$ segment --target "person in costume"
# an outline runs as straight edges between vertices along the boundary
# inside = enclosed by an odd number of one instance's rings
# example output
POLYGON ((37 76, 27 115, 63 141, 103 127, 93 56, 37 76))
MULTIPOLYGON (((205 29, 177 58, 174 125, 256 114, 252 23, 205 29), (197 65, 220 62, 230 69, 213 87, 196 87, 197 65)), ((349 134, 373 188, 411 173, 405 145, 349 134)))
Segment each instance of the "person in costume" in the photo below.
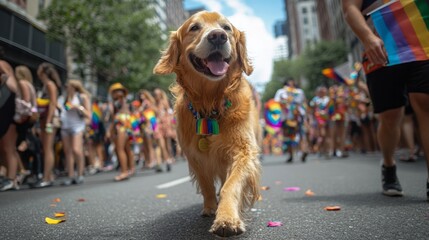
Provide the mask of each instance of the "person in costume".
POLYGON ((329 111, 330 118, 332 125, 330 129, 331 130, 330 134, 332 143, 331 154, 337 157, 348 157, 348 154, 345 148, 346 129, 346 123, 348 107, 348 89, 343 86, 334 85, 329 88, 329 92, 330 102, 328 107, 329 111))
POLYGON ((92 107, 91 120, 89 126, 87 127, 88 131, 89 139, 89 145, 88 152, 90 168, 89 171, 91 175, 101 170, 104 166, 106 156, 104 149, 104 141, 106 130, 104 120, 103 112, 100 105, 101 105, 98 99, 94 99, 92 102, 92 107))
POLYGON ((304 163, 308 154, 305 131, 304 127, 304 123, 306 112, 306 101, 304 93, 302 89, 296 87, 295 83, 293 79, 289 79, 284 83, 284 87, 278 90, 275 95, 274 100, 282 104, 282 122, 283 138, 284 146, 289 154, 289 158, 285 161, 289 163, 293 161, 294 149, 299 145, 302 152, 302 156, 301 159, 304 163))
POLYGON ((316 89, 316 94, 309 103, 310 108, 311 107, 316 126, 317 132, 317 140, 315 148, 321 154, 327 154, 328 159, 330 157, 329 154, 330 145, 328 133, 329 133, 329 107, 330 99, 327 93, 327 88, 322 86, 321 86, 316 89))
POLYGON ((114 181, 121 181, 129 179, 129 177, 135 173, 135 166, 134 158, 133 154, 131 150, 131 145, 130 136, 132 136, 131 116, 130 111, 129 105, 126 98, 128 94, 128 90, 120 83, 113 83, 109 89, 109 93, 112 99, 113 103, 113 122, 110 126, 109 130, 107 133, 107 138, 112 138, 115 146, 115 151, 119 161, 120 167, 120 174, 114 177, 114 181))

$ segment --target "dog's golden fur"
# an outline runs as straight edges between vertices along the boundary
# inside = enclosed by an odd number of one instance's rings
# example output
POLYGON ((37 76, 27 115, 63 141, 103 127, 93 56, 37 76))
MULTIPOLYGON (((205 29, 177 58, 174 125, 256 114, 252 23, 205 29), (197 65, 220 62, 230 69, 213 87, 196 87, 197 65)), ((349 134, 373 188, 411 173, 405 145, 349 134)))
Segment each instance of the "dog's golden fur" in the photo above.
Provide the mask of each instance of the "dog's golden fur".
POLYGON ((188 160, 191 175, 204 199, 204 204, 202 212, 204 216, 216 215, 213 225, 209 231, 221 236, 237 235, 245 231, 245 225, 243 221, 243 211, 254 203, 259 197, 260 164, 258 159, 259 149, 258 143, 261 135, 258 112, 254 104, 252 88, 248 81, 242 76, 243 72, 250 76, 253 70, 247 56, 244 33, 236 29, 228 20, 218 13, 205 11, 196 14, 189 18, 178 30, 171 33, 169 45, 162 55, 154 70, 155 74, 169 74, 174 72, 177 76, 176 83, 171 89, 176 98, 175 105, 175 111, 178 126, 177 130, 179 142, 188 160), (213 29, 226 33, 229 55, 227 72, 221 76, 207 76, 197 70, 190 59, 190 54, 194 54, 204 42, 208 31, 213 29), (209 141, 209 150, 203 151, 198 148, 198 141, 203 137, 195 133, 196 121, 188 106, 191 102, 194 109, 201 114, 206 114, 215 109, 219 111, 218 118, 220 134, 207 137, 209 141), (216 181, 221 183, 219 204, 216 195, 216 181), (225 98, 230 100, 233 105, 229 108, 224 107, 225 98))

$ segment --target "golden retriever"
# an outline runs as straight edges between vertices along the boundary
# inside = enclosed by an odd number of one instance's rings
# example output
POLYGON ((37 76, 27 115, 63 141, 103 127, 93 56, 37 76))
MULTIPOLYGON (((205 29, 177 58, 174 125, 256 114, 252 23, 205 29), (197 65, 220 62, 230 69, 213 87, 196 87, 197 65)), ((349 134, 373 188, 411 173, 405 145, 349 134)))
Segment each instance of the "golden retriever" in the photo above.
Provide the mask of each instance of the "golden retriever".
POLYGON ((178 124, 177 131, 179 143, 188 160, 191 175, 204 199, 202 216, 216 216, 210 231, 222 237, 238 235, 245 231, 245 225, 243 221, 243 214, 259 197, 260 164, 258 160, 260 135, 259 118, 252 95, 252 88, 248 81, 242 76, 243 72, 248 75, 252 74, 253 68, 248 60, 244 33, 238 30, 223 16, 215 12, 202 11, 190 17, 178 30, 171 33, 169 45, 162 55, 154 69, 154 74, 169 74, 174 72, 177 76, 176 83, 171 89, 176 98, 175 109, 178 124), (209 118, 217 122, 219 127, 219 134, 208 132, 197 134, 197 120, 209 118), (216 183, 220 183, 219 202, 216 193, 216 183))

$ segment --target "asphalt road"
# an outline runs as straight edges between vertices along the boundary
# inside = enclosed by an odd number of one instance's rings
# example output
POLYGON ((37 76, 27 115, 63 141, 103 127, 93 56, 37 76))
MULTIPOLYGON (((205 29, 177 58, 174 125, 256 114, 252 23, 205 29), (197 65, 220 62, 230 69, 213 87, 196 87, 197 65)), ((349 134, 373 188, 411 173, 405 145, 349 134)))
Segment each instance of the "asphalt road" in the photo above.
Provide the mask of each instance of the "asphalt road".
MULTIPOLYGON (((285 157, 266 156, 263 162, 262 186, 269 186, 268 190, 261 191, 263 198, 248 212, 247 231, 236 239, 425 239, 429 239, 429 204, 426 200, 426 169, 423 160, 413 163, 398 163, 398 174, 406 195, 401 198, 390 198, 381 195, 380 170, 380 155, 376 154, 354 155, 346 159, 319 159, 315 156, 310 156, 308 163, 295 162, 291 164, 284 164, 285 157), (341 207, 341 211, 327 211, 323 208, 336 204, 341 207), (267 227, 268 221, 280 221, 284 225, 277 227, 267 227), (291 192, 283 190, 289 187, 300 187, 299 191, 291 192), (314 192, 315 196, 306 196, 305 193, 309 188, 314 192)), ((67 187, 56 186, 46 189, 29 189, 0 193, 0 239, 157 239, 218 239, 208 231, 214 218, 203 218, 199 216, 202 205, 202 197, 197 194, 195 188, 187 179, 187 164, 182 161, 174 165, 171 173, 156 174, 149 171, 138 172, 132 179, 120 183, 113 182, 114 172, 88 176, 84 185, 67 187), (45 217, 52 217, 57 211, 65 211, 66 221, 56 225, 45 224, 45 217), (55 198, 60 198, 61 202, 53 203, 55 198), (163 199, 159 194, 165 194, 163 199)))

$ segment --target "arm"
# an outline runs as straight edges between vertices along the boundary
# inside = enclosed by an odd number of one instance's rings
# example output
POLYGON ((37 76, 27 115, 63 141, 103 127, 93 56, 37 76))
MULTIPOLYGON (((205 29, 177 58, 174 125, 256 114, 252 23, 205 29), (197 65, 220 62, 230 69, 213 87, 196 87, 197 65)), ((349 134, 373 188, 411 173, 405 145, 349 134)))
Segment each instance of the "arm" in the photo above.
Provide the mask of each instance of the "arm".
POLYGON ((85 94, 81 94, 82 100, 82 106, 79 107, 79 111, 81 111, 84 117, 88 119, 91 118, 91 113, 92 113, 89 99, 87 95, 85 94))
POLYGON ((353 31, 357 36, 361 42, 364 46, 365 51, 367 54, 369 59, 372 63, 386 65, 387 57, 384 48, 384 43, 380 38, 376 36, 366 22, 364 17, 361 12, 362 0, 342 0, 342 8, 345 19, 353 31))

